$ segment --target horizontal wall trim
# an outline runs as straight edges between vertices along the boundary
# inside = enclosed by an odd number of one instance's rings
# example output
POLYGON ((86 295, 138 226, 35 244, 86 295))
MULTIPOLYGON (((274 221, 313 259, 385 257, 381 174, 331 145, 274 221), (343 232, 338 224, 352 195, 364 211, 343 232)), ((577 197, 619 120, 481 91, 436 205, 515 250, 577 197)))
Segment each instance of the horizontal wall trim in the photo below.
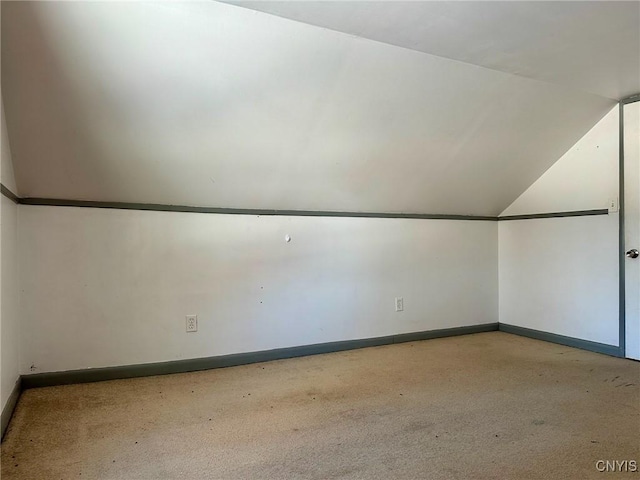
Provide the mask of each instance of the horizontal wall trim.
POLYGON ((459 220, 495 221, 497 217, 487 216, 446 214, 414 213, 361 212, 337 211, 286 210, 270 209, 251 209, 191 206, 137 203, 89 201, 37 198, 20 198, 18 203, 28 205, 116 209, 150 211, 179 212, 215 214, 247 215, 264 216, 289 216, 322 217, 376 218, 423 219, 459 220))
POLYGON ((499 323, 499 331, 501 331, 526 337, 549 342, 599 353, 619 357, 623 357, 620 350, 620 347, 561 335, 551 333, 503 323, 499 323))
POLYGON ((17 204, 21 202, 18 196, 12 192, 9 188, 4 185, 0 183, 0 191, 3 195, 17 204))
POLYGON ((492 216, 445 214, 414 213, 365 212, 331 211, 285 210, 269 209, 249 209, 176 205, 118 202, 91 201, 26 197, 22 198, 17 196, 6 187, 0 183, 1 192, 15 203, 36 206, 47 206, 92 208, 171 212, 215 214, 269 216, 337 217, 358 218, 423 219, 445 220, 498 221, 569 217, 583 216, 606 215, 610 212, 606 209, 599 209, 532 214, 514 215, 498 217, 492 216))
POLYGON ((0 437, 3 438, 7 429, 16 407, 22 390, 22 385, 21 378, 18 378, 4 408, 2 410, 0 421, 0 437))
POLYGON ((372 338, 332 342, 262 351, 166 362, 121 366, 25 375, 22 376, 22 388, 26 389, 51 386, 92 382, 159 375, 181 373, 227 367, 320 354, 377 346, 461 335, 494 331, 498 331, 498 322, 479 325, 450 328, 372 338))
POLYGON ((633 103, 640 101, 640 93, 638 93, 627 97, 620 100, 620 103, 623 105, 633 103))
POLYGON ((512 215, 498 217, 498 221, 521 220, 533 219, 556 218, 571 217, 584 216, 607 215, 609 214, 608 209, 595 209, 591 210, 569 211, 561 212, 557 212, 534 214, 512 215))

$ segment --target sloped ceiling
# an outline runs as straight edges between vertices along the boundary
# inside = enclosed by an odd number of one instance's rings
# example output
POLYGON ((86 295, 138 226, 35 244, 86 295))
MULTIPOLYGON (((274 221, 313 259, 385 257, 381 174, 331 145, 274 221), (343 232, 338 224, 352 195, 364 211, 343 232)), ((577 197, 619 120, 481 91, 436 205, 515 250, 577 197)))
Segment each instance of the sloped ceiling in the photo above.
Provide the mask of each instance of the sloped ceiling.
POLYGON ((371 1, 253 1, 231 0, 230 3, 342 32, 526 77, 564 85, 614 99, 620 99, 640 92, 640 1, 371 1))
POLYGON ((2 93, 18 187, 22 196, 221 207, 498 215, 613 106, 614 101, 576 89, 489 69, 320 28, 239 7, 214 2, 160 3, 126 2, 2 2, 2 93))

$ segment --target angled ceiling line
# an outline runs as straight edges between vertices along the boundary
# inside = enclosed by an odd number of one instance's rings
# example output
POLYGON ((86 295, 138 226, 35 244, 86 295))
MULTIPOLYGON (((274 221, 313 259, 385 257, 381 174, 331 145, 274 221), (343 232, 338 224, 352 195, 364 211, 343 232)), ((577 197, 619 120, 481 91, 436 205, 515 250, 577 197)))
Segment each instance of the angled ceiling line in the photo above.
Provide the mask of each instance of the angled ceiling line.
POLYGON ((256 14, 260 14, 278 18, 282 20, 300 24, 349 37, 357 40, 374 43, 418 53, 427 56, 478 68, 511 76, 530 81, 565 89, 569 91, 576 92, 604 99, 611 101, 612 106, 622 99, 591 92, 582 88, 577 88, 568 86, 562 83, 539 79, 524 75, 470 62, 428 52, 423 51, 418 49, 383 41, 360 35, 346 32, 321 25, 316 25, 302 20, 291 18, 278 14, 255 9, 248 6, 244 6, 241 2, 233 2, 225 0, 212 0, 213 2, 227 5, 252 11, 256 14))

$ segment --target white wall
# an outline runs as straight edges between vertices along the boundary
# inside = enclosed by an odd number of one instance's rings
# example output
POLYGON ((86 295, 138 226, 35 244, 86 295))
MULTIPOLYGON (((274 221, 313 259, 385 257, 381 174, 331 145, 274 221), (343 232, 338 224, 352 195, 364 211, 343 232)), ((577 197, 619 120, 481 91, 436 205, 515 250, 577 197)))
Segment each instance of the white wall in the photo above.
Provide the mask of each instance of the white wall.
MULTIPOLYGON (((612 345, 618 345, 618 213, 604 216, 509 221, 499 222, 499 286, 500 322, 612 345)), ((618 108, 616 107, 510 206, 502 215, 569 211, 607 208, 607 199, 618 195, 618 108)))
POLYGON ((0 372, 0 401, 3 409, 19 376, 19 348, 20 342, 18 302, 18 244, 17 240, 18 218, 18 207, 13 202, 0 194, 1 199, 0 214, 1 243, 0 250, 1 285, 0 314, 1 357, 0 372))
POLYGON ((509 221, 499 223, 500 278, 500 322, 543 331, 611 345, 618 345, 618 256, 617 215, 509 221))
POLYGON ((54 371, 193 358, 478 324, 497 322, 497 222, 352 218, 268 217, 23 206, 20 213, 22 313, 25 328, 22 373, 54 371), (199 333, 185 334, 184 315, 199 314, 199 333), (394 312, 395 296, 404 296, 405 312, 394 312), (283 240, 288 233, 293 238, 289 244, 283 240))
MULTIPOLYGON (((4 196, 0 194, 0 269, 1 273, 0 278, 0 399, 1 409, 5 406, 19 376, 19 348, 20 340, 18 306, 18 243, 17 239, 18 225, 18 206, 4 196)), ((2 116, 1 159, 1 166, 0 181, 15 192, 11 154, 5 126, 3 112, 2 116)))

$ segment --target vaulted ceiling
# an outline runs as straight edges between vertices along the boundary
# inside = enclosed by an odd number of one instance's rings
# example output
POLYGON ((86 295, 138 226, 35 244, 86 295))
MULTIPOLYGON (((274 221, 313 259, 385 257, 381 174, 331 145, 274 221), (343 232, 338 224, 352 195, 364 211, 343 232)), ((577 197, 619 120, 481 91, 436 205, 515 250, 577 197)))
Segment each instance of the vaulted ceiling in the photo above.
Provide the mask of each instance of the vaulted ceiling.
POLYGON ((241 208, 362 211, 496 215, 509 205, 615 104, 614 98, 632 91, 638 82, 638 17, 635 8, 614 7, 615 15, 577 1, 572 14, 561 2, 539 2, 540 7, 505 12, 503 2, 485 3, 483 10, 468 2, 430 2, 417 6, 376 3, 303 4, 245 3, 246 8, 209 1, 201 2, 2 2, 2 93, 17 183, 21 196, 241 208), (591 35, 604 35, 601 46, 594 49, 591 35), (537 9, 548 13, 530 16, 537 9))
POLYGON ((302 22, 394 45, 534 79, 555 83, 617 100, 640 92, 640 2, 634 1, 346 1, 227 1, 231 3, 302 22))

